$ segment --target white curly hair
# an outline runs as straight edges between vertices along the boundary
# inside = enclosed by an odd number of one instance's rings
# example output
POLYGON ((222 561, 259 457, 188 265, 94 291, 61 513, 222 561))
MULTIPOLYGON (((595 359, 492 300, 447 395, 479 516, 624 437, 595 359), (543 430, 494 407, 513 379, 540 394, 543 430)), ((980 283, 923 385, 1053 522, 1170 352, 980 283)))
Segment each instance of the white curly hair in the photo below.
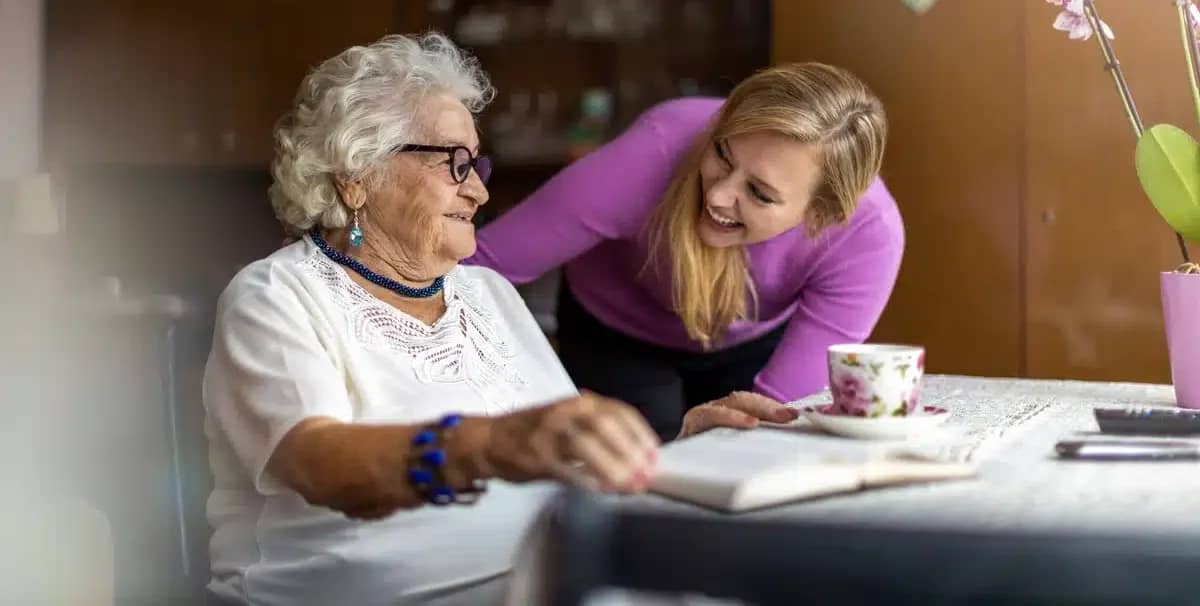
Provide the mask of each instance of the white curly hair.
POLYGON ((328 229, 346 226, 350 213, 341 202, 333 178, 338 175, 351 179, 364 179, 369 191, 386 179, 386 159, 396 146, 413 142, 414 118, 423 99, 432 94, 450 94, 474 114, 482 110, 495 94, 477 60, 463 51, 442 34, 428 33, 418 36, 389 35, 368 46, 353 46, 315 67, 302 81, 292 109, 275 125, 275 156, 271 169, 273 181, 268 193, 276 215, 290 235, 298 235, 317 225, 328 229))

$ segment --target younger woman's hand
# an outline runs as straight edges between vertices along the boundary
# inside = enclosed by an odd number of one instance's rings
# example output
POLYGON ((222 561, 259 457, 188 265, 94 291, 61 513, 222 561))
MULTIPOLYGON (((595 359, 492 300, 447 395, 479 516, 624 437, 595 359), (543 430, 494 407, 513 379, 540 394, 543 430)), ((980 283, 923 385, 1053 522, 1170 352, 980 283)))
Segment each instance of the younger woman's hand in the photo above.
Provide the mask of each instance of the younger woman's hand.
POLYGON ((684 417, 682 427, 678 438, 683 438, 717 427, 730 427, 742 429, 754 428, 762 421, 778 423, 788 423, 798 419, 799 412, 763 395, 749 392, 734 392, 724 398, 695 407, 688 411, 684 417))

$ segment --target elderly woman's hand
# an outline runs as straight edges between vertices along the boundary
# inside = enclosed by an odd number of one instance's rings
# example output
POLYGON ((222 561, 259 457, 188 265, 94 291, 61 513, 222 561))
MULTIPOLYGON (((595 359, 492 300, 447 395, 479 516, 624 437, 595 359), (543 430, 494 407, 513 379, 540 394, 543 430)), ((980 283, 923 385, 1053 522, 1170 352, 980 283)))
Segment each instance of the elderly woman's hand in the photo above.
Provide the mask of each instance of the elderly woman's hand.
MULTIPOLYGON (((477 478, 497 477, 516 482, 553 478, 602 490, 639 493, 648 487, 657 459, 658 440, 639 413, 626 404, 586 392, 574 398, 497 417, 468 417, 447 446, 446 479, 459 490, 477 478)), ((409 443, 421 425, 367 425, 344 423, 329 418, 310 418, 301 422, 286 435, 272 457, 268 468, 273 474, 304 497, 307 502, 339 511, 352 518, 379 519, 396 511, 425 505, 422 497, 403 477, 411 451, 397 446, 409 443)))
POLYGON ((684 417, 679 439, 718 427, 729 427, 747 429, 756 427, 760 421, 779 423, 788 423, 797 419, 799 415, 797 411, 763 395, 749 392, 734 392, 727 397, 692 408, 684 417))
POLYGON ((585 391, 577 397, 546 406, 517 412, 493 419, 483 456, 489 472, 504 480, 523 481, 549 477, 594 489, 629 493, 644 491, 650 483, 657 460, 658 439, 640 414, 629 405, 585 391))

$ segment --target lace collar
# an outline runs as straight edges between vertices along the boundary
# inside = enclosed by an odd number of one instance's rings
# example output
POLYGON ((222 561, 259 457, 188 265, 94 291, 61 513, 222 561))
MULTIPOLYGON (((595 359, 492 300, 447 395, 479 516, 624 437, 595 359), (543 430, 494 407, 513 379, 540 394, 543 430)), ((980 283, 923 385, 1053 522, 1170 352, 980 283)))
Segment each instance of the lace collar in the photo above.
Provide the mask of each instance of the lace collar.
POLYGON ((446 311, 434 324, 428 325, 373 296, 349 277, 344 269, 315 250, 301 264, 302 268, 322 283, 345 312, 349 330, 356 342, 365 349, 398 353, 411 358, 416 379, 423 383, 465 383, 483 398, 495 414, 515 409, 518 393, 528 384, 513 362, 516 354, 507 339, 499 314, 480 280, 466 276, 462 268, 456 267, 446 275, 444 289, 446 311))

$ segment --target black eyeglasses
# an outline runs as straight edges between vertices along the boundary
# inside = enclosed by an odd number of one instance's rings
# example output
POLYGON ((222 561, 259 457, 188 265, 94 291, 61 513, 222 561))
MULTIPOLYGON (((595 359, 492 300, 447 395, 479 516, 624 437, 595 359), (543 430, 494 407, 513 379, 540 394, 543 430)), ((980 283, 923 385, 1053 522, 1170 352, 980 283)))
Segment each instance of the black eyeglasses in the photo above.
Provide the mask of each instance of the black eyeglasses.
POLYGON ((394 153, 409 152, 440 152, 448 154, 449 158, 447 162, 453 180, 460 184, 467 180, 471 169, 475 170, 482 182, 486 184, 492 169, 491 159, 485 155, 475 156, 466 146, 443 146, 406 144, 393 149, 394 153))

